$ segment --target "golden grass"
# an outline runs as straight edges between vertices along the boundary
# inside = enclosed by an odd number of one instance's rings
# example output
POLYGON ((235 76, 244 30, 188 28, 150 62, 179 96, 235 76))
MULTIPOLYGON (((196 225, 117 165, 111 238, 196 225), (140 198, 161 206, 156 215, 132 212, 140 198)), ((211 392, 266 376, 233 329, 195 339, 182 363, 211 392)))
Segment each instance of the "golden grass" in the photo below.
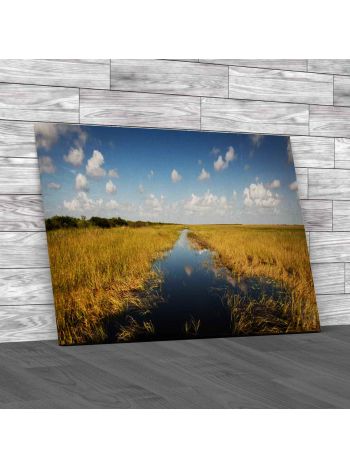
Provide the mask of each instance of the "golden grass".
MULTIPOLYGON (((142 309, 147 308, 154 300, 154 292, 161 279, 151 268, 152 262, 172 247, 178 237, 180 227, 168 225, 137 228, 123 227, 108 229, 91 228, 85 229, 62 229, 48 232, 48 244, 59 337, 59 343, 64 344, 92 343, 103 342, 106 338, 106 327, 104 323, 111 317, 121 313, 130 306, 142 309)), ((150 333, 155 332, 149 322, 144 329, 150 333)), ((126 340, 127 328, 124 329, 122 340, 126 340)))
POLYGON ((233 322, 233 333, 238 334, 316 331, 320 329, 312 276, 304 230, 303 226, 225 225, 203 225, 191 227, 190 235, 196 242, 217 252, 219 260, 234 273, 248 277, 260 276, 272 279, 288 290, 285 300, 277 302, 269 297, 263 297, 258 301, 253 301, 246 297, 229 297, 233 322))

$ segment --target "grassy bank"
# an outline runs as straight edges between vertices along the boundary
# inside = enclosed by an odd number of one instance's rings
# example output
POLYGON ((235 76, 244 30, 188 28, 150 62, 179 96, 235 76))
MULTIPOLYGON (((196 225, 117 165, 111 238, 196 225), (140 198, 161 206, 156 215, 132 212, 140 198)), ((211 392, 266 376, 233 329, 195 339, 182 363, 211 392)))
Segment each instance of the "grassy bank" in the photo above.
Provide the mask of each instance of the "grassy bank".
POLYGON ((263 297, 258 301, 251 300, 247 297, 232 296, 228 297, 232 312, 234 334, 315 331, 319 330, 319 324, 311 270, 303 226, 293 226, 203 225, 191 227, 190 237, 196 242, 217 252, 220 261, 231 270, 239 275, 250 276, 260 276, 272 279, 285 287, 288 291, 285 300, 278 302, 267 297, 263 297))
POLYGON ((82 229, 61 229, 48 232, 48 243, 60 344, 72 344, 104 341, 106 337, 104 322, 110 316, 123 312, 128 305, 146 309, 154 298, 153 291, 160 279, 151 269, 152 262, 172 247, 178 237, 180 226, 165 225, 139 228, 123 227, 107 229, 94 228, 82 229))

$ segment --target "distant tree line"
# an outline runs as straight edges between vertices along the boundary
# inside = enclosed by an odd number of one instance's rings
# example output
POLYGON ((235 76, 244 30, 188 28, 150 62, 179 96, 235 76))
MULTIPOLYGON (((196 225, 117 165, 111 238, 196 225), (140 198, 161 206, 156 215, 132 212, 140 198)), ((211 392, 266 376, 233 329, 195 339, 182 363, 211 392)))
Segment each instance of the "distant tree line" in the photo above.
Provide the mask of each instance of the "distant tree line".
POLYGON ((146 221, 134 221, 126 220, 120 217, 107 218, 97 217, 92 217, 88 219, 84 216, 77 218, 69 216, 54 216, 45 220, 46 228, 47 231, 65 228, 87 228, 91 227, 108 228, 125 226, 134 227, 141 227, 160 224, 146 221))

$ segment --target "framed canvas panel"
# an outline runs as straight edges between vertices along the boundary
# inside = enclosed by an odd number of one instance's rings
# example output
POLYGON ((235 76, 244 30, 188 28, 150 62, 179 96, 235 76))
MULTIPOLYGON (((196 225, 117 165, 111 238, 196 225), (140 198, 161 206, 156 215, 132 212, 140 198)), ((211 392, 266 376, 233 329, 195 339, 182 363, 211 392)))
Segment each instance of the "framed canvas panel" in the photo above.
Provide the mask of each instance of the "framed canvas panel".
POLYGON ((289 137, 279 136, 55 124, 36 124, 35 129, 45 213, 45 218, 59 339, 61 345, 105 343, 309 332, 319 331, 319 321, 310 263, 298 195, 298 188, 289 137))

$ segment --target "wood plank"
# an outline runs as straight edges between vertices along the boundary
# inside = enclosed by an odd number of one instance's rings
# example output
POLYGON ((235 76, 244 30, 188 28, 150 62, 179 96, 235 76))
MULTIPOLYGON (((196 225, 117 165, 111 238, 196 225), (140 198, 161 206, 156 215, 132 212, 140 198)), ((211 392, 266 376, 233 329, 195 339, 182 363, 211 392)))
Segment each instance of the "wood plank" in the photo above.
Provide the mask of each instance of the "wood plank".
POLYGON ((335 167, 337 168, 341 168, 350 169, 350 139, 342 138, 336 138, 335 141, 335 167))
POLYGON ((45 230, 43 209, 41 196, 37 195, 0 195, 0 231, 41 231, 45 230))
POLYGON ((345 263, 345 293, 350 294, 350 263, 345 263))
POLYGON ((329 295, 317 295, 317 300, 320 318, 321 326, 336 325, 345 325, 350 324, 350 294, 331 294, 329 295))
POLYGON ((256 68, 240 67, 230 67, 229 68, 229 98, 285 102, 329 105, 333 104, 333 76, 322 74, 298 72, 278 70, 268 70, 256 68))
POLYGON ((303 60, 295 59, 297 60, 274 59, 201 59, 198 61, 205 63, 212 63, 217 64, 237 66, 246 67, 251 67, 271 69, 287 70, 298 71, 307 71, 307 60, 303 60))
POLYGON ((211 98, 201 98, 201 127, 203 130, 218 131, 227 131, 278 134, 302 135, 308 133, 309 106, 304 104, 287 104, 283 103, 227 99, 211 98))
POLYGON ((309 198, 318 199, 346 200, 350 198, 350 170, 334 169, 315 169, 311 168, 309 171, 309 198))
POLYGON ((58 86, 94 88, 101 89, 109 89, 110 85, 110 60, 105 60, 83 59, 84 60, 70 59, 66 60, 50 59, 36 59, 32 60, 28 59, 0 59, 0 82, 27 84, 58 86))
POLYGON ((350 201, 333 201, 333 231, 345 231, 350 232, 350 201))
POLYGON ((197 96, 228 97, 228 68, 216 65, 165 60, 112 60, 111 65, 111 89, 122 91, 131 91, 142 92, 175 94, 197 96))
POLYGON ((0 83, 0 119, 54 122, 79 123, 79 90, 74 88, 52 87, 30 85, 8 84, 0 83))
POLYGON ((327 200, 301 200, 300 202, 304 221, 305 229, 308 231, 332 231, 332 201, 327 200))
POLYGON ((303 199, 307 199, 308 197, 308 169, 306 168, 297 168, 295 169, 296 173, 296 177, 298 184, 298 195, 300 200, 303 199))
POLYGON ((25 158, 0 158, 0 194, 39 194, 41 191, 40 187, 38 163, 37 159, 25 158))
POLYGON ((33 123, 0 120, 0 157, 36 157, 36 153, 34 132, 33 123))
POLYGON ((345 60, 333 59, 308 59, 308 72, 315 72, 333 74, 350 75, 350 60, 346 59, 345 60))
POLYGON ((50 271, 48 268, 40 269, 31 268, 33 269, 0 269, 0 305, 11 305, 15 306, 22 305, 53 304, 53 299, 51 281, 50 271))
POLYGON ((54 307, 53 305, 16 305, 12 306, 0 306, 0 343, 9 342, 34 341, 57 339, 57 332, 54 307))
POLYGON ((310 254, 311 262, 318 263, 327 263, 350 262, 350 237, 348 232, 310 232, 310 254))
POLYGON ((350 137, 350 108, 345 107, 325 106, 310 105, 310 135, 315 136, 344 137, 350 137))
POLYGON ((291 136, 290 138, 294 163, 296 167, 330 168, 334 168, 334 139, 332 138, 301 136, 291 136))
POLYGON ((350 76, 334 76, 334 105, 341 106, 349 106, 350 104, 350 76))
POLYGON ((344 293, 344 263, 338 263, 316 264, 312 264, 312 269, 315 288, 317 294, 331 294, 344 293))
POLYGON ((159 94, 147 94, 131 92, 107 91, 81 90, 80 95, 80 119, 82 124, 97 124, 168 128, 196 129, 200 129, 200 97, 178 96, 167 96, 159 94))
POLYGON ((46 236, 46 232, 0 232, 0 268, 32 268, 49 267, 48 253, 46 236))

